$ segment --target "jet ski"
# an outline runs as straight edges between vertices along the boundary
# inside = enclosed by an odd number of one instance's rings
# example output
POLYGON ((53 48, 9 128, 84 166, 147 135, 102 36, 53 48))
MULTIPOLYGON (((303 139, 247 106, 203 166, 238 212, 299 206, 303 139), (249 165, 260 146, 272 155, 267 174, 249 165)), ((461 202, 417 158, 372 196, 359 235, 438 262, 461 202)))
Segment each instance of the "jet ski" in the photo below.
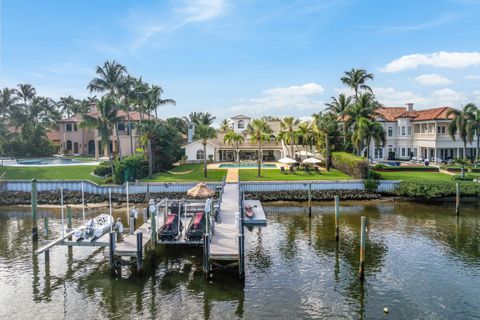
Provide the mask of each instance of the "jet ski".
POLYGON ((202 237, 205 232, 206 221, 205 214, 204 212, 200 212, 195 214, 195 215, 191 220, 187 229, 186 234, 188 240, 191 241, 201 241, 202 237))
POLYGON ((248 204, 247 203, 244 207, 244 210, 245 216, 251 219, 254 215, 254 210, 252 206, 248 204))
POLYGON ((161 241, 172 241, 176 239, 179 234, 179 230, 183 229, 182 228, 182 223, 179 218, 180 217, 176 214, 168 214, 167 217, 166 221, 160 229, 158 234, 160 238, 161 241), (179 225, 180 223, 180 227, 179 229, 179 225))

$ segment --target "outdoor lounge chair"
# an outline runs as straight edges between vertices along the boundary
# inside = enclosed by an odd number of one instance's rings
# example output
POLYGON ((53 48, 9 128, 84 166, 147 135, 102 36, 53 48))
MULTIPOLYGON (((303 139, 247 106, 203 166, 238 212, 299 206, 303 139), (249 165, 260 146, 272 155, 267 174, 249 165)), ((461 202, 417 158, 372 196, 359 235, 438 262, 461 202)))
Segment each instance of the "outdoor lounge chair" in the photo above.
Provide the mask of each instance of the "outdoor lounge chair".
POLYGON ((286 173, 285 167, 281 166, 283 167, 280 167, 281 173, 287 174, 286 173))

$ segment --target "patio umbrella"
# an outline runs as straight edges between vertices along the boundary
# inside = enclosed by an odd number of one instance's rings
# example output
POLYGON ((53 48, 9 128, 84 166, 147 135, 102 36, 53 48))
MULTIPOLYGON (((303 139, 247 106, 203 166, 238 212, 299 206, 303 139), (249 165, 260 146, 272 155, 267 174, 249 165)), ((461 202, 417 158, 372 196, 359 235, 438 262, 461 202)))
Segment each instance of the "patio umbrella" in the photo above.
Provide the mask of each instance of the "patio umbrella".
POLYGON ((302 156, 306 156, 310 157, 314 155, 314 154, 305 150, 303 150, 295 152, 296 155, 302 156))
POLYGON ((322 160, 312 157, 311 157, 309 158, 308 158, 302 161, 302 163, 307 164, 317 164, 322 162, 322 160))
POLYGON ((286 164, 293 164, 297 162, 297 161, 288 157, 286 157, 279 159, 278 162, 286 164))
POLYGON ((206 198, 211 197, 215 195, 215 190, 209 189, 206 185, 205 183, 201 182, 196 185, 196 186, 192 188, 187 191, 187 195, 197 198, 206 198))

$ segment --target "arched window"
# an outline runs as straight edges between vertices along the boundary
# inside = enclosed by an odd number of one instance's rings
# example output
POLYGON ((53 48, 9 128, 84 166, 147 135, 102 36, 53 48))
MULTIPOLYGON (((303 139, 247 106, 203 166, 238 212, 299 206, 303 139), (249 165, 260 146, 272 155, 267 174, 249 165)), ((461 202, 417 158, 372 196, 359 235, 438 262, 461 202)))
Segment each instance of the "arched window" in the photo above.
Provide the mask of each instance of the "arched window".
POLYGON ((95 142, 93 140, 89 140, 88 143, 88 154, 95 154, 95 142))
POLYGON ((237 125, 239 129, 243 129, 245 125, 245 124, 243 120, 239 120, 238 123, 238 125, 237 125))
POLYGON ((66 145, 66 150, 72 150, 72 142, 71 140, 67 140, 66 145))
POLYGON ((197 160, 203 160, 204 158, 204 151, 202 149, 198 149, 200 150, 197 150, 196 157, 197 160))

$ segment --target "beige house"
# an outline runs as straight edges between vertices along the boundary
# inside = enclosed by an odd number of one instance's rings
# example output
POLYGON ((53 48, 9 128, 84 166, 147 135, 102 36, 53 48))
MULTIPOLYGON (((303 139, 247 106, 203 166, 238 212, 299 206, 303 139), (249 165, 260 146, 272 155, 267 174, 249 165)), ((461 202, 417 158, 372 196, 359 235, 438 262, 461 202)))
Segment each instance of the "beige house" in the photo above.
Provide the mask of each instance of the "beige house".
MULTIPOLYGON (((81 115, 74 115, 72 117, 60 120, 58 133, 60 145, 60 153, 72 155, 92 155, 97 159, 101 156, 108 156, 101 145, 101 140, 96 129, 88 128, 80 128, 80 124, 82 120, 81 115)), ((131 155, 140 145, 140 135, 139 137, 137 126, 140 121, 140 114, 135 111, 129 112, 130 120, 130 129, 127 120, 127 114, 123 111, 117 112, 125 120, 117 124, 118 130, 118 135, 121 151, 123 156, 131 155)), ((119 149, 117 145, 117 138, 114 131, 110 139, 110 143, 109 147, 111 152, 115 154, 119 154, 119 149)), ((95 117, 98 113, 93 105, 92 111, 88 114, 95 117)), ((144 119, 150 119, 150 116, 144 116, 144 119)))

